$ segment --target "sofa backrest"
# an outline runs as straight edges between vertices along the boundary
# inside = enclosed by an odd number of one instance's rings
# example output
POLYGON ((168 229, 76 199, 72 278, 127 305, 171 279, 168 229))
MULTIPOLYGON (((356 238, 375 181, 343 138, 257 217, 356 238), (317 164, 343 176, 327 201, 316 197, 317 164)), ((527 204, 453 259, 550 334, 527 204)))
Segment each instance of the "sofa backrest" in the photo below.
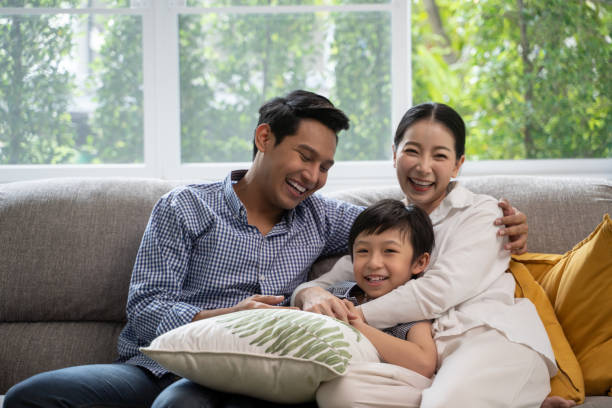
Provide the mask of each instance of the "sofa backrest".
MULTIPOLYGON (((0 368, 0 395, 13 384, 38 372, 72 365, 111 362, 116 358, 116 340, 125 320, 125 308, 131 271, 139 245, 153 205, 162 195, 176 186, 188 182, 127 178, 68 178, 0 184, 0 368)), ((519 177, 477 177, 462 181, 471 190, 499 197, 504 196, 529 216, 529 251, 563 253, 590 233, 606 212, 612 212, 612 182, 603 179, 561 178, 519 177)), ((336 192, 328 195, 362 205, 368 205, 384 197, 402 198, 402 193, 397 186, 336 192)))
MULTIPOLYGON (((564 253, 590 234, 601 221, 605 213, 612 213, 612 180, 593 178, 564 177, 514 176, 480 176, 460 178, 459 182, 473 192, 490 195, 498 199, 504 197, 510 200, 511 204, 527 215, 529 229, 528 252, 564 253)), ((383 198, 393 198, 400 199, 404 197, 399 187, 394 185, 367 189, 352 189, 331 193, 330 196, 357 204, 367 206, 383 198)))

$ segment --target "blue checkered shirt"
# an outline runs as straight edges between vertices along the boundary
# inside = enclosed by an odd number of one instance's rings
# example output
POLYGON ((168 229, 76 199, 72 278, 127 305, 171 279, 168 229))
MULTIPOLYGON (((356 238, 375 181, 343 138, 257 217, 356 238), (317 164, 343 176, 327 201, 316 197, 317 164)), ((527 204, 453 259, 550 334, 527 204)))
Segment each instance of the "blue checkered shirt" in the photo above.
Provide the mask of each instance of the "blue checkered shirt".
POLYGON ((283 295, 287 305, 293 290, 306 280, 309 268, 318 257, 347 251, 348 231, 362 208, 350 204, 313 195, 285 214, 267 235, 263 236, 257 228, 248 224, 246 210, 231 186, 245 175, 245 171, 234 171, 223 182, 179 187, 164 195, 155 205, 142 239, 132 274, 127 303, 127 323, 120 335, 118 343, 119 361, 144 367, 159 377, 168 371, 138 351, 138 347, 148 346, 155 337, 190 322, 199 311, 229 307, 254 294, 283 295))
MULTIPOLYGON (((360 304, 356 296, 364 294, 362 289, 358 286, 356 282, 350 281, 342 281, 334 284, 327 289, 331 293, 335 296, 341 299, 346 299, 352 302, 356 306, 360 304)), ((395 337, 405 340, 409 331, 416 322, 410 322, 408 323, 402 323, 389 328, 382 329, 382 331, 395 337)))

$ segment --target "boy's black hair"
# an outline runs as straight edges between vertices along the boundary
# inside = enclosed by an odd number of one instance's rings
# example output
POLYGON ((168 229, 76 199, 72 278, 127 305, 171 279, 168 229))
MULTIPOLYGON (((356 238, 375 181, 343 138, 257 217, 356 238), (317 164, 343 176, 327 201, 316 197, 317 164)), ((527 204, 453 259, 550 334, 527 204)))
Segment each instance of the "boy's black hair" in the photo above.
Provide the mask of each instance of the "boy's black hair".
MULTIPOLYGON (((341 110, 337 108, 326 98, 322 96, 308 91, 300 90, 296 90, 283 97, 277 97, 267 102, 260 107, 258 125, 266 123, 270 126, 271 130, 275 137, 275 146, 281 143, 286 136, 295 134, 302 119, 311 119, 316 120, 332 130, 336 135, 336 143, 337 141, 337 133, 344 129, 349 129, 349 119, 341 110)), ((258 150, 253 141, 253 159, 258 150)))
POLYGON ((423 210, 413 205, 406 205, 399 200, 389 199, 384 199, 366 208, 355 220, 350 230, 349 237, 349 251, 352 257, 353 251, 353 247, 355 240, 360 233, 373 234, 380 234, 390 229, 399 229, 401 236, 409 235, 411 244, 413 248, 413 257, 411 262, 425 253, 430 253, 434 245, 434 233, 431 221, 427 213, 423 210))

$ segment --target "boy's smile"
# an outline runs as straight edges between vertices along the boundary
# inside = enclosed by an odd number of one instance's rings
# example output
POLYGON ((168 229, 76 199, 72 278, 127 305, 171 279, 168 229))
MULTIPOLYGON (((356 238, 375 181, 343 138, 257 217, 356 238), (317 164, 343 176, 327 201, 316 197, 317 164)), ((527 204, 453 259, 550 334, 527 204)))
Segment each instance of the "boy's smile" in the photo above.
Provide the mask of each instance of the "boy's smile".
POLYGON ((399 229, 395 228, 379 233, 367 234, 363 232, 357 236, 353 245, 353 262, 355 281, 370 299, 381 296, 402 285, 415 275, 421 273, 425 268, 428 262, 420 263, 421 257, 413 262, 413 251, 409 234, 402 234, 399 229))

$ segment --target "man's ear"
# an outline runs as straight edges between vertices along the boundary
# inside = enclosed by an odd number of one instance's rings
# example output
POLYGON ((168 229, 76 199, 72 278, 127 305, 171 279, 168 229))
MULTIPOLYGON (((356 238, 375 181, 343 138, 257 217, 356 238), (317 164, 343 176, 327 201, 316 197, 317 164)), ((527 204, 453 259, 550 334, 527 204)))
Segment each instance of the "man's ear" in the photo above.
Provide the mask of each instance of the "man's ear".
POLYGON ((425 253, 421 255, 412 263, 412 274, 415 275, 422 273, 427 267, 429 263, 430 259, 430 255, 429 253, 425 253))
POLYGON ((255 144, 259 152, 265 152, 275 145, 275 138, 273 133, 269 124, 263 123, 258 125, 255 131, 254 140, 255 144))

